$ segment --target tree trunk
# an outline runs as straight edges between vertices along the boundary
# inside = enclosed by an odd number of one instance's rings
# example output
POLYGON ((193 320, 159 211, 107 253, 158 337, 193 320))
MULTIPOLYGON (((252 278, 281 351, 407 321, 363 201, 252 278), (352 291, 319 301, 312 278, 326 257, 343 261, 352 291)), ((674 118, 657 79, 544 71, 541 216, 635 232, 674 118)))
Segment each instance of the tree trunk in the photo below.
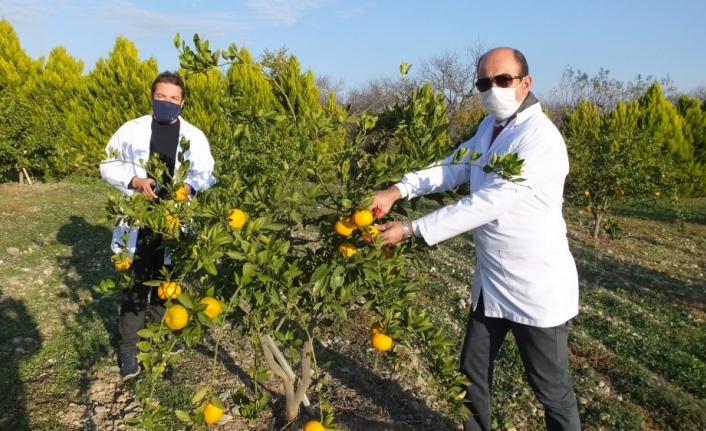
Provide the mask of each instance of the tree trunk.
POLYGON ((30 176, 26 169, 24 168, 22 168, 22 172, 24 172, 25 177, 29 185, 32 185, 32 181, 30 176))
POLYGON ((310 341, 305 342, 302 349, 301 362, 302 375, 295 391, 295 387, 296 376, 284 357, 279 350, 272 339, 267 335, 258 334, 266 361, 271 370, 282 380, 285 396, 286 405, 285 418, 286 422, 293 422, 298 417, 300 404, 304 403, 308 413, 313 416, 314 410, 309 401, 306 395, 306 391, 311 383, 311 358, 310 354, 313 348, 310 341))
POLYGON ((593 238, 598 238, 600 231, 601 224, 603 216, 601 213, 596 213, 594 217, 594 222, 593 235, 592 233, 593 238))

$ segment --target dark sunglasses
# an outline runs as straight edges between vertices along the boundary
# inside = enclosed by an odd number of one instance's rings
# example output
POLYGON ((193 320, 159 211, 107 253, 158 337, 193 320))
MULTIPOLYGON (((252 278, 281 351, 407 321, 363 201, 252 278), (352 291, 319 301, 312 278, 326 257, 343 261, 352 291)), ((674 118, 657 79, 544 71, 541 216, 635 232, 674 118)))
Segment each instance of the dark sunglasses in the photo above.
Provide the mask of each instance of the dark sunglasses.
POLYGON ((496 83, 498 87, 505 88, 510 87, 515 79, 523 79, 525 76, 515 76, 508 74, 502 74, 492 77, 480 78, 474 83, 479 92, 484 92, 488 90, 492 87, 492 82, 496 83))

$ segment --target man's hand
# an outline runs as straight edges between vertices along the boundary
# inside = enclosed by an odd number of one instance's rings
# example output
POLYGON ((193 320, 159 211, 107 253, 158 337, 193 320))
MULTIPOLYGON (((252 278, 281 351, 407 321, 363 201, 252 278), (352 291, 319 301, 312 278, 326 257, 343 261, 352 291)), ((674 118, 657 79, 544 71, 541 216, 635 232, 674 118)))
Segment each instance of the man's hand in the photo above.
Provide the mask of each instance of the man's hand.
POLYGON ((383 224, 375 225, 379 230, 379 235, 382 240, 384 245, 394 245, 402 242, 404 238, 403 234, 402 225, 402 221, 391 221, 383 224))
POLYGON ((396 186, 392 186, 387 189, 374 192, 372 201, 368 208, 372 211, 375 218, 380 218, 388 214, 393 204, 402 197, 400 190, 396 186))
POLYGON ((151 199, 158 199, 158 197, 152 189, 152 183, 155 181, 151 178, 140 178, 136 176, 131 180, 132 187, 138 192, 144 196, 151 199))
POLYGON ((192 188, 189 183, 184 183, 183 186, 187 194, 187 196, 191 196, 192 194, 192 188))

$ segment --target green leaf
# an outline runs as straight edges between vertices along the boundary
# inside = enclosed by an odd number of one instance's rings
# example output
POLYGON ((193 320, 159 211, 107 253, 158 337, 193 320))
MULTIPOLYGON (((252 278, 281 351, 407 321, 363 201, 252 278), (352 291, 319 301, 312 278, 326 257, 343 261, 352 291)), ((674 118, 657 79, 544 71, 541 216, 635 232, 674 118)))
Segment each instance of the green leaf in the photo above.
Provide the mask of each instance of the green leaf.
POLYGON ((192 400, 192 404, 196 405, 200 403, 204 398, 206 396, 210 389, 210 385, 207 385, 200 390, 193 396, 192 400))
POLYGON ((214 261, 209 258, 204 258, 200 259, 203 266, 203 267, 209 274, 213 275, 217 275, 217 270, 214 261))
POLYGON ((145 328, 138 331, 137 334, 142 338, 148 339, 153 337, 156 335, 155 334, 152 330, 148 329, 145 328))
POLYGON ((181 410, 175 410, 174 412, 178 419, 184 422, 191 423, 192 421, 188 413, 181 410))
POLYGON ((136 342, 136 347, 137 347, 143 352, 148 352, 150 351, 152 346, 150 342, 146 341, 141 341, 137 343, 136 342))
POLYGON ((314 283, 326 276, 329 271, 329 267, 327 264, 323 264, 316 268, 316 269, 312 275, 310 280, 309 281, 310 283, 314 283))
POLYGON ((240 282, 241 282, 241 286, 244 286, 248 284, 252 277, 256 272, 256 266, 249 262, 247 262, 243 265, 242 272, 242 276, 240 282))
POLYGON ((225 409, 225 407, 222 401, 219 397, 215 396, 214 395, 211 399, 211 403, 217 407, 223 410, 225 409))
POLYGON ((279 223, 270 223, 265 225, 262 229, 265 230, 275 231, 279 231, 287 227, 287 225, 279 223))
POLYGON ((227 254, 226 255, 230 257, 231 259, 239 261, 246 260, 247 258, 245 254, 241 252, 235 251, 229 251, 225 253, 227 254))
POLYGON ((188 309, 189 309, 193 310, 195 307, 190 297, 187 293, 183 292, 182 293, 178 295, 178 300, 182 305, 188 309))

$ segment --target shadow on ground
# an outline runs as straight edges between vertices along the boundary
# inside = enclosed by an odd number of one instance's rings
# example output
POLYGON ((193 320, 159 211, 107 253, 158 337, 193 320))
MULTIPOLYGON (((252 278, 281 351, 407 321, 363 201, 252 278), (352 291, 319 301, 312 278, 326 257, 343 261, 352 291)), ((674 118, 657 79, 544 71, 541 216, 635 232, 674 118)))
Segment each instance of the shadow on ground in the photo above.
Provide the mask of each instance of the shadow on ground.
POLYGON ((25 387, 20 374, 20 366, 35 354, 41 346, 42 340, 36 323, 22 300, 15 299, 5 296, 0 289, 0 386, 2 394, 0 398, 0 429, 21 431, 30 430, 28 413, 26 409, 28 394, 25 393, 25 387))
MULTIPOLYGON (((332 364, 325 372, 331 377, 326 387, 326 399, 335 406, 337 424, 345 431, 349 430, 438 431, 446 431, 459 429, 451 420, 430 409, 424 400, 402 387, 399 382, 382 376, 358 361, 331 348, 316 344, 317 362, 332 364)), ((227 371, 238 378, 252 394, 254 383, 246 371, 228 353, 222 352, 219 359, 227 371)), ((269 406, 273 412, 285 412, 285 400, 281 390, 281 381, 274 376, 269 388, 261 385, 259 390, 267 392, 270 397, 269 406)), ((267 428, 272 430, 299 429, 308 421, 315 418, 309 418, 302 407, 299 419, 293 424, 286 424, 280 413, 267 428)), ((209 359, 213 358, 213 349, 202 344, 194 349, 209 359)), ((314 405, 318 400, 309 398, 314 405)), ((307 395, 312 396, 313 390, 307 395)))
MULTIPOLYGON (((83 217, 71 216, 68 223, 58 229, 57 240, 62 244, 71 248, 70 257, 57 257, 57 266, 63 270, 63 281, 67 290, 59 296, 73 306, 75 313, 63 313, 62 318, 63 329, 68 333, 67 342, 71 344, 78 357, 78 369, 88 370, 98 361, 113 353, 117 335, 117 322, 119 299, 117 295, 101 295, 93 291, 93 286, 98 285, 102 279, 109 278, 117 279, 121 276, 113 269, 110 257, 111 231, 103 225, 94 225, 86 221, 83 217)), ((80 390, 84 394, 88 380, 83 379, 80 390)))

